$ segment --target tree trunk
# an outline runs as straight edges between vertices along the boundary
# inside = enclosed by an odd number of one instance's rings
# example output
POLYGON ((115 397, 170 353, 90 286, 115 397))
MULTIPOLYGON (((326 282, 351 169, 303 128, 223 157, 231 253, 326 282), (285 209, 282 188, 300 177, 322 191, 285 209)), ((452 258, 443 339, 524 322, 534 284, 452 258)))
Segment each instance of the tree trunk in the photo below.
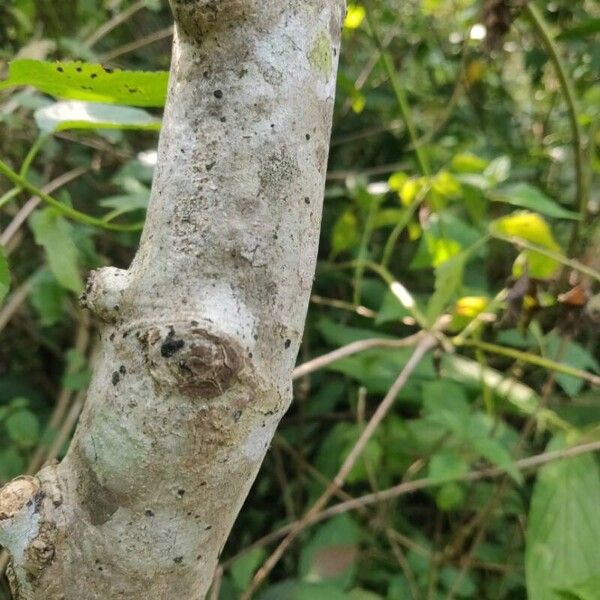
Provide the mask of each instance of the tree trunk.
POLYGON ((0 491, 0 541, 13 556, 9 577, 16 600, 202 599, 206 594, 220 553, 282 417, 291 402, 291 376, 303 330, 316 259, 344 0, 171 0, 176 26, 169 94, 159 146, 159 157, 147 220, 138 253, 128 271, 108 267, 92 273, 82 301, 100 318, 101 350, 80 422, 67 456, 59 465, 46 466, 35 478, 19 478, 0 491))

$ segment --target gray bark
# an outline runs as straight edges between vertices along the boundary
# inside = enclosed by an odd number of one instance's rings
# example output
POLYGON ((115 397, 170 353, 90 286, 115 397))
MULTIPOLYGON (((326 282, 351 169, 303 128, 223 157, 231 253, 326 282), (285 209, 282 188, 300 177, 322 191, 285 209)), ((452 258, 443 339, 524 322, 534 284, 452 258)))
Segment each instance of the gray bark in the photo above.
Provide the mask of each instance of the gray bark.
POLYGON ((16 600, 202 599, 206 595, 220 553, 282 417, 291 402, 291 376, 303 330, 316 259, 341 29, 345 8, 343 0, 172 0, 176 29, 168 97, 150 206, 138 254, 127 271, 107 267, 91 274, 83 302, 100 317, 101 348, 82 417, 67 456, 60 464, 45 467, 35 478, 20 478, 0 491, 0 542, 12 552, 11 583, 16 600))

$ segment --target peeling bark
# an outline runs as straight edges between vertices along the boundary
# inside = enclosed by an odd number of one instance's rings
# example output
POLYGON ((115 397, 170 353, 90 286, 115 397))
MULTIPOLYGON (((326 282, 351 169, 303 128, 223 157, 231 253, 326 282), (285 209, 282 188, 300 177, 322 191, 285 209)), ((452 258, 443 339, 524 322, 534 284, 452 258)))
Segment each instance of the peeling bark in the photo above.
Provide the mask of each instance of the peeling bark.
POLYGON ((67 456, 60 464, 47 466, 35 478, 14 480, 0 492, 0 541, 11 553, 10 581, 16 600, 204 599, 220 553, 267 450, 278 423, 291 402, 291 375, 303 330, 316 259, 341 29, 345 6, 343 0, 172 0, 176 26, 169 92, 151 201, 139 251, 127 272, 110 267, 92 273, 82 302, 101 319, 101 350, 80 422, 67 456))

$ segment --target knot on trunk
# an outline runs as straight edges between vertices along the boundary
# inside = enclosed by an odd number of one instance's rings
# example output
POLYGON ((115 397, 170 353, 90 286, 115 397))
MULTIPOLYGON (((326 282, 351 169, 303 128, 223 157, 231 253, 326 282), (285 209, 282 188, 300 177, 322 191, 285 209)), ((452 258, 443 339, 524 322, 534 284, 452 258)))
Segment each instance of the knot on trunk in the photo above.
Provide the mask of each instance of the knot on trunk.
POLYGON ((210 399, 221 395, 237 381, 245 366, 244 351, 239 342, 228 334, 211 330, 207 326, 196 321, 160 327, 151 327, 139 332, 137 336, 142 348, 146 363, 153 378, 159 385, 174 387, 182 394, 191 398, 210 399))
POLYGON ((107 267, 98 270, 92 271, 89 276, 85 290, 80 297, 80 302, 83 308, 87 308, 95 314, 103 321, 108 323, 112 323, 116 322, 121 310, 122 297, 128 283, 129 275, 128 271, 111 267, 107 267))
POLYGON ((36 496, 40 489, 40 483, 35 477, 24 476, 16 479, 5 485, 0 491, 0 523, 5 520, 10 519, 13 517, 36 496))

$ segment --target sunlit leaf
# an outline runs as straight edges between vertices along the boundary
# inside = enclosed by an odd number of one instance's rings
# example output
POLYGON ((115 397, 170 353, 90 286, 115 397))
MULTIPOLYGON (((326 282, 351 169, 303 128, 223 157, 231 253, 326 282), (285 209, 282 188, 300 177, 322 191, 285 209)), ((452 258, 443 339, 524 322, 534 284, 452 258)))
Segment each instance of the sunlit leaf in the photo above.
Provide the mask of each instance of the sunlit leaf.
POLYGON ((97 64, 77 62, 50 62, 24 59, 10 62, 8 78, 0 83, 0 89, 22 85, 32 86, 45 93, 59 98, 136 106, 161 107, 165 104, 168 79, 168 72, 125 71, 109 69, 97 64))
POLYGON ((334 226, 331 239, 332 252, 336 255, 343 251, 348 250, 358 243, 359 239, 358 220, 356 216, 353 212, 348 210, 341 214, 334 226))
POLYGON ((451 162, 452 170, 458 173, 483 173, 489 162, 475 155, 468 153, 461 153, 454 156, 451 162))
POLYGON ((351 30, 356 29, 361 25, 366 15, 366 11, 364 7, 359 5, 354 4, 350 4, 348 7, 346 17, 344 23, 344 27, 351 30))
POLYGON ((37 124, 41 131, 47 133, 72 129, 127 129, 156 130, 160 129, 161 121, 142 109, 116 105, 85 102, 76 100, 61 101, 35 111, 34 116, 37 124))

